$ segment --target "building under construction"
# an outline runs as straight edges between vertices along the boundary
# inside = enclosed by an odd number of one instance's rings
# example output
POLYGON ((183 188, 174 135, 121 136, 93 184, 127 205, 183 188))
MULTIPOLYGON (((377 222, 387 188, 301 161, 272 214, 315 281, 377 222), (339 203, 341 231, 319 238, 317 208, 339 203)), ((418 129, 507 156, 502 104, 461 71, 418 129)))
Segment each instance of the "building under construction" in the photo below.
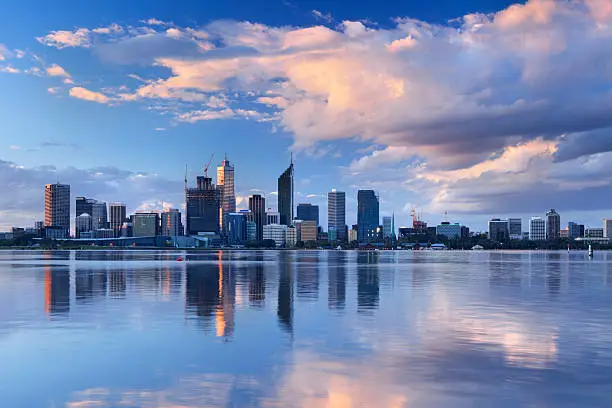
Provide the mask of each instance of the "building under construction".
POLYGON ((214 185, 211 178, 207 174, 207 170, 208 166, 206 166, 203 176, 197 176, 197 184, 195 188, 187 188, 187 177, 185 177, 186 215, 186 235, 196 235, 204 233, 212 233, 219 234, 220 225, 221 191, 214 185))

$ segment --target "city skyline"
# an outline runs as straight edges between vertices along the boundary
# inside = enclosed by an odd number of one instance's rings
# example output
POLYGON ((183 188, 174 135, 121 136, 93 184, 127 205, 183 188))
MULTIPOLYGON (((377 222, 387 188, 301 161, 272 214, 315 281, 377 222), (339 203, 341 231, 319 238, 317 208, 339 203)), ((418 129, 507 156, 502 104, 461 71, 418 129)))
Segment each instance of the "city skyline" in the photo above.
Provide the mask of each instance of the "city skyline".
POLYGON ((417 4, 390 2, 316 2, 303 4, 273 0, 231 5, 186 1, 179 7, 162 7, 157 1, 131 7, 96 4, 85 10, 58 10, 39 0, 27 4, 13 3, 3 6, 0 30, 0 120, 5 125, 0 150, 0 180, 12 193, 0 197, 0 230, 34 223, 44 205, 40 186, 57 181, 71 185, 74 193, 106 202, 123 201, 131 210, 181 206, 183 167, 188 162, 191 181, 214 152, 227 152, 236 168, 236 208, 246 208, 246 199, 257 191, 269 199, 277 193, 276 181, 291 151, 297 167, 294 203, 309 202, 320 207, 320 225, 328 225, 327 191, 346 191, 347 222, 357 219, 357 189, 374 189, 380 194, 380 215, 396 214, 396 226, 409 224, 411 208, 416 207, 430 223, 438 222, 446 211, 453 220, 484 231, 492 217, 522 218, 523 222, 553 206, 566 219, 598 226, 612 211, 611 161, 608 80, 602 68, 612 57, 597 52, 612 38, 612 16, 605 0, 511 2, 479 0, 417 4), (46 10, 45 23, 20 24, 32 9, 46 10))

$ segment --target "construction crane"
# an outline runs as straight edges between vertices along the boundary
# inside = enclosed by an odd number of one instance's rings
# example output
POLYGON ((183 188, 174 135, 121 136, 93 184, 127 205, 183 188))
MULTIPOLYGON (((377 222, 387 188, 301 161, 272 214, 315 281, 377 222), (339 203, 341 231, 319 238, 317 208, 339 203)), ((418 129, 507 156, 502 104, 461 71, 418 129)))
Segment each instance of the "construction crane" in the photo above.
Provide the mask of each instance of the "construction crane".
POLYGON ((204 170, 204 176, 207 177, 208 177, 208 169, 211 163, 214 156, 214 153, 213 153, 210 158, 207 164, 205 165, 204 170))

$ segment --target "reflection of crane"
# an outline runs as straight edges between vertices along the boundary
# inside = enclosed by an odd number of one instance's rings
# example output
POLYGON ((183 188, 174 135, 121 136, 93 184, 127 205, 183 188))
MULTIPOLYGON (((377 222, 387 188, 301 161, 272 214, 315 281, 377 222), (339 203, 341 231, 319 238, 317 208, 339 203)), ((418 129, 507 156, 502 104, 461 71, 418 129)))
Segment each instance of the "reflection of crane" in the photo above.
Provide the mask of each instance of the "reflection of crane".
POLYGON ((207 164, 205 165, 204 170, 204 176, 207 177, 208 177, 208 169, 211 163, 214 156, 214 153, 213 153, 210 158, 207 164))

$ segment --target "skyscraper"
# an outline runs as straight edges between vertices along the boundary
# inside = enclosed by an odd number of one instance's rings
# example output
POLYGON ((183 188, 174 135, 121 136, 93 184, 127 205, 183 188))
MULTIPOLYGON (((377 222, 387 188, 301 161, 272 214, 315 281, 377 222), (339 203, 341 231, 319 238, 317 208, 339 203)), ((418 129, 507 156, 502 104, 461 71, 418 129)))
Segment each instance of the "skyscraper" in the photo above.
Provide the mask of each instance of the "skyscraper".
POLYGON ((47 184, 45 187, 45 226, 64 229, 64 235, 67 236, 70 229, 70 186, 68 185, 56 183, 58 184, 47 184))
POLYGON ((160 229, 160 220, 158 212, 151 212, 143 211, 137 213, 133 215, 133 236, 136 237, 155 236, 159 235, 160 229))
POLYGON ((550 209, 546 214, 546 239, 556 239, 560 238, 560 216, 554 209, 550 209))
POLYGON ((313 205, 308 203, 302 203, 297 205, 297 219, 307 221, 315 221, 319 226, 319 208, 317 205, 313 205))
POLYGON ((389 238, 391 237, 393 233, 392 228, 392 217, 390 216, 384 216, 382 217, 383 223, 382 222, 383 228, 383 237, 385 238, 389 238))
POLYGON ((181 212, 177 209, 166 209, 161 215, 161 235, 168 236, 182 236, 184 233, 181 217, 181 212))
POLYGON ((127 214, 126 209, 126 205, 122 203, 110 203, 109 207, 110 215, 110 228, 115 231, 115 237, 121 236, 121 227, 126 218, 127 214))
POLYGON ((520 218, 509 218, 508 221, 510 238, 513 239, 522 239, 522 219, 520 218))
POLYGON ((91 216, 91 232, 100 229, 107 228, 108 224, 108 216, 106 203, 104 202, 80 196, 75 199, 76 212, 75 210, 75 216, 78 217, 84 214, 87 214, 91 216))
POLYGON ((604 218, 603 222, 604 228, 604 237, 607 238, 611 238, 612 240, 612 219, 608 218, 604 218))
POLYGON ((336 191, 334 188, 328 195, 328 230, 336 230, 336 239, 342 242, 347 240, 346 214, 346 197, 345 192, 336 191))
POLYGON ((546 240, 546 224, 547 226, 546 220, 540 217, 533 217, 530 219, 529 230, 529 239, 532 241, 542 241, 546 240))
POLYGON ((254 195, 249 198, 249 209, 251 212, 253 220, 256 225, 256 240, 261 241, 263 238, 263 225, 265 225, 266 219, 265 202, 265 198, 260 195, 254 195))
POLYGON ((205 175, 197 177, 197 184, 196 188, 189 188, 185 187, 186 199, 186 235, 197 235, 200 233, 218 233, 220 228, 220 219, 221 197, 220 190, 212 183, 212 179, 205 175))
POLYGON ((228 243, 231 245, 244 245, 247 240, 247 233, 246 229, 247 219, 246 215, 242 213, 228 213, 226 217, 227 233, 228 243))
POLYGON ((358 242, 371 242, 376 240, 377 236, 377 229, 379 226, 379 200, 376 194, 373 190, 358 190, 358 212, 357 216, 358 234, 358 242))
POLYGON ((226 218, 227 214, 236 212, 235 182, 234 173, 234 167, 226 157, 217 168, 217 186, 221 192, 221 204, 220 225, 223 232, 226 233, 227 227, 227 222, 226 218))
POLYGON ((489 231, 488 236, 489 240, 499 242, 503 242, 509 239, 509 224, 507 219, 502 220, 498 218, 494 218, 488 222, 488 227, 489 231))
POLYGON ((278 179, 278 210, 280 214, 280 224, 285 225, 292 225, 294 214, 294 170, 293 161, 291 160, 289 167, 284 171, 278 179))

